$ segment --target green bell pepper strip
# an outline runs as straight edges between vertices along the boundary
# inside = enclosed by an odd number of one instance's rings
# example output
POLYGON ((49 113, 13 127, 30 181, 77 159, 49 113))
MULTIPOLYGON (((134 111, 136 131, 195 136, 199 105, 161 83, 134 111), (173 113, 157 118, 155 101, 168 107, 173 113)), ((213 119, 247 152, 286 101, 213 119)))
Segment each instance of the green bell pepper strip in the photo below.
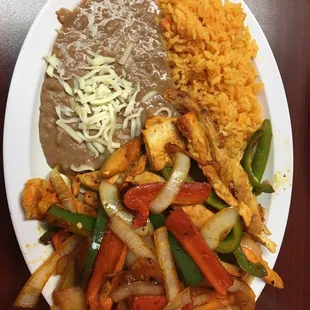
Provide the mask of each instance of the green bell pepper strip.
POLYGON ((250 182, 253 188, 254 189, 262 192, 269 193, 273 193, 274 191, 273 187, 269 184, 264 182, 262 183, 258 180, 253 171, 252 166, 254 151, 254 149, 256 145, 261 138, 263 133, 263 129, 258 129, 254 134, 250 140, 245 151, 242 161, 242 165, 244 169, 248 176, 250 182))
POLYGON ((52 237, 55 233, 56 231, 57 233, 57 228, 53 226, 49 227, 47 231, 39 238, 39 241, 45 245, 46 245, 52 242, 52 237))
POLYGON ((242 250, 240 246, 238 246, 233 252, 235 256, 239 266, 246 272, 251 275, 257 277, 264 277, 268 275, 268 273, 265 267, 260 263, 253 263, 248 260, 246 256, 242 250))
POLYGON ((216 192, 211 192, 208 198, 207 199, 206 203, 212 207, 219 211, 225 208, 229 207, 229 205, 224 201, 218 197, 215 193, 216 192))
MULTIPOLYGON (((169 179, 170 175, 172 171, 173 167, 167 166, 160 171, 161 174, 166 180, 169 179)), ((190 176, 188 175, 185 181, 186 183, 190 183, 194 182, 194 179, 190 176)))
POLYGON ((243 226, 240 218, 239 216, 237 222, 235 225, 224 240, 221 240, 219 245, 215 250, 220 253, 226 254, 231 253, 239 246, 242 238, 243 232, 243 226))
POLYGON ((165 222, 166 218, 162 213, 156 214, 150 213, 149 216, 149 218, 151 222, 155 229, 161 228, 161 227, 165 226, 165 222))
MULTIPOLYGON (((240 243, 242 238, 243 230, 242 223, 240 217, 239 217, 237 222, 228 235, 224 240, 221 240, 219 245, 217 249, 215 250, 221 253, 231 253, 238 247, 240 243)), ((218 197, 214 192, 211 192, 206 201, 207 204, 219 211, 225 208, 229 207, 229 205, 218 197)), ((168 167, 165 167, 161 172, 161 173, 165 179, 169 178, 172 168, 168 167)), ((189 177, 188 175, 186 182, 194 182, 193 178, 189 177)))
POLYGON ((47 223, 55 226, 64 228, 70 232, 78 235, 85 236, 90 236, 94 228, 95 224, 95 219, 89 216, 82 214, 75 213, 65 209, 59 207, 53 204, 49 210, 45 219, 47 223))
MULTIPOLYGON (((204 278, 196 264, 173 235, 169 231, 168 237, 172 254, 176 263, 179 268, 185 285, 188 286, 198 286, 203 282, 204 278)), ((149 217, 152 224, 157 229, 165 225, 166 217, 162 214, 150 214, 149 217)))
MULTIPOLYGON (((263 123, 261 128, 262 132, 261 136, 257 144, 256 151, 253 159, 252 166, 252 170, 254 174, 258 181, 261 181, 267 164, 270 152, 271 147, 272 135, 272 128, 270 120, 266 119, 265 119, 263 123)), ((261 194, 261 191, 255 190, 255 188, 253 192, 257 195, 261 194)))
POLYGON ((90 274, 101 244, 109 218, 104 209, 101 205, 98 210, 98 214, 96 220, 90 245, 86 258, 85 263, 84 270, 83 274, 87 279, 90 274))

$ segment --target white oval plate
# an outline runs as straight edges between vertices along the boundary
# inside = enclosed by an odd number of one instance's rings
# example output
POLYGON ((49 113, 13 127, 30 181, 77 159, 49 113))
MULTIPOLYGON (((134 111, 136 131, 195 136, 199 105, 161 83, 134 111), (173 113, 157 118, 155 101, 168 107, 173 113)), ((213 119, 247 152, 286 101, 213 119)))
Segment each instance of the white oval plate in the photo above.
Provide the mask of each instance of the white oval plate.
MULTIPOLYGON (((81 1, 77 0, 48 0, 34 22, 23 45, 14 71, 7 103, 4 132, 4 170, 7 196, 12 220, 20 247, 30 271, 33 273, 51 253, 52 248, 37 243, 42 231, 39 221, 25 221, 20 202, 20 193, 26 180, 35 177, 46 177, 50 169, 46 162, 40 143, 38 127, 40 98, 40 93, 44 75, 45 64, 41 57, 50 52, 56 36, 56 31, 60 26, 56 18, 55 11, 61 7, 73 8, 81 1)), ((265 84, 265 90, 260 98, 265 118, 270 118, 273 126, 273 143, 266 173, 267 178, 274 181, 276 192, 272 195, 262 195, 259 200, 268 210, 267 225, 273 233, 272 238, 278 246, 276 255, 264 250, 264 257, 272 268, 277 258, 283 238, 289 212, 292 186, 293 170, 293 149, 290 119, 286 96, 279 71, 271 49, 263 32, 255 18, 244 2, 242 2, 244 9, 247 14, 246 22, 253 36, 256 40, 260 48, 255 62, 262 80, 265 84)), ((52 277, 45 287, 43 293, 48 302, 52 302, 51 295, 56 283, 56 277, 52 277)), ((265 285, 263 281, 255 279, 251 285, 258 299, 265 285)), ((241 2, 237 0, 232 2, 241 2)))

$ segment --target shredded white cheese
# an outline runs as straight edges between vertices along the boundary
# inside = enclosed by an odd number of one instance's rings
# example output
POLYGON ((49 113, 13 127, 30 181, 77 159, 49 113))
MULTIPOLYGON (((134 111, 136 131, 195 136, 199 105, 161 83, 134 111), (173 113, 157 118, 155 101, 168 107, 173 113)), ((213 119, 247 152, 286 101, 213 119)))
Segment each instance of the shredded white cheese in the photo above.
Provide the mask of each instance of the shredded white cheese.
POLYGON ((172 113, 170 109, 166 107, 162 107, 155 111, 154 115, 158 115, 162 113, 163 112, 165 112, 167 115, 167 117, 171 117, 172 115, 172 113))
MULTIPOLYGON (((84 75, 80 77, 76 76, 72 77, 72 83, 66 82, 64 76, 65 72, 59 59, 54 55, 44 57, 48 65, 46 71, 47 75, 58 80, 64 89, 70 96, 70 107, 62 105, 55 108, 59 119, 55 123, 61 128, 73 139, 79 144, 84 143, 93 155, 96 158, 107 149, 111 153, 116 149, 120 147, 120 143, 113 141, 115 130, 127 129, 130 122, 130 136, 126 135, 117 136, 123 139, 133 138, 141 134, 141 121, 140 119, 143 108, 136 109, 136 98, 140 91, 140 87, 139 83, 135 86, 130 82, 125 79, 126 73, 123 68, 120 76, 115 72, 113 64, 116 60, 110 57, 105 57, 91 51, 87 51, 86 61, 88 66, 79 67, 78 69, 86 71, 84 75), (123 114, 125 120, 121 123, 117 123, 119 113, 123 114), (76 131, 68 124, 74 124, 76 131)), ((119 63, 125 64, 133 48, 134 44, 129 42, 119 63)), ((151 91, 144 98, 148 100, 158 92, 151 91)), ((77 171, 78 166, 71 170, 77 171)))
POLYGON ((78 135, 76 131, 75 131, 69 126, 60 120, 57 120, 56 123, 59 127, 63 129, 68 135, 78 143, 81 144, 83 141, 83 139, 78 135))
POLYGON ((95 148, 91 142, 86 142, 86 145, 91 152, 92 152, 94 157, 97 158, 99 155, 99 151, 95 148))
POLYGON ((136 136, 140 136, 142 131, 141 121, 141 117, 139 115, 136 119, 136 136))
POLYGON ((136 112, 138 113, 132 114, 126 117, 123 123, 122 128, 122 129, 126 129, 128 125, 129 120, 130 120, 134 118, 140 118, 141 116, 142 111, 145 109, 142 108, 138 108, 140 109, 136 112))
POLYGON ((158 92, 156 91, 151 91, 149 92, 145 95, 143 97, 141 101, 145 103, 146 102, 148 101, 158 94, 158 92))
POLYGON ((76 172, 92 171, 96 171, 95 170, 93 167, 86 165, 76 166, 72 164, 71 166, 71 170, 75 171, 76 172))
POLYGON ((132 42, 128 42, 128 43, 125 48, 124 52, 120 60, 119 59, 119 64, 124 65, 125 65, 134 47, 134 43, 132 42))

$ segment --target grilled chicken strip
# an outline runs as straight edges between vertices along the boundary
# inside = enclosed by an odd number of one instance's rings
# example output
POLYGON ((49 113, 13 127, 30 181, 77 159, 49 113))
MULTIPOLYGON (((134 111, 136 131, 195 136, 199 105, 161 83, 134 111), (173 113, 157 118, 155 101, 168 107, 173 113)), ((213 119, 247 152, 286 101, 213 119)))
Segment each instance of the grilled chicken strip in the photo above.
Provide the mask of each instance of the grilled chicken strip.
MULTIPOLYGON (((252 188, 249 182, 247 174, 243 169, 240 163, 240 158, 230 158, 221 143, 221 139, 216 125, 208 114, 206 110, 202 108, 187 94, 181 91, 174 89, 168 89, 165 93, 165 98, 174 104, 183 113, 190 112, 194 112, 200 124, 201 124, 204 135, 209 142, 211 152, 213 160, 219 163, 220 167, 219 176, 222 183, 228 187, 232 185, 239 203, 243 203, 242 207, 248 214, 252 213, 252 217, 250 225, 247 228, 248 232, 255 235, 258 234, 260 235, 262 230, 262 223, 258 208, 258 203, 256 198, 252 192, 252 188), (245 209, 250 208, 250 211, 245 209)), ((225 201, 230 204, 226 199, 225 201)))
MULTIPOLYGON (((178 118, 177 123, 179 129, 188 141, 188 146, 189 152, 197 158, 203 163, 213 162, 212 156, 210 150, 210 144, 201 126, 198 121, 196 116, 194 112, 190 112, 185 114, 178 118)), ((238 206, 238 202, 227 187, 223 183, 220 178, 214 166, 209 164, 205 165, 199 164, 199 166, 215 191, 217 195, 231 206, 238 206)))
MULTIPOLYGON (((178 118, 177 124, 180 131, 185 136, 188 141, 188 146, 189 152, 197 158, 198 158, 201 163, 207 163, 212 162, 212 156, 210 150, 210 145, 208 140, 204 132, 202 127, 198 121, 195 112, 190 112, 178 118)), ((217 195, 231 206, 235 206, 239 208, 239 212, 242 217, 246 227, 250 226, 252 218, 252 213, 248 206, 243 203, 239 203, 235 197, 232 194, 228 187, 223 183, 218 174, 216 169, 213 165, 209 164, 199 164, 199 166, 210 183, 217 195)))

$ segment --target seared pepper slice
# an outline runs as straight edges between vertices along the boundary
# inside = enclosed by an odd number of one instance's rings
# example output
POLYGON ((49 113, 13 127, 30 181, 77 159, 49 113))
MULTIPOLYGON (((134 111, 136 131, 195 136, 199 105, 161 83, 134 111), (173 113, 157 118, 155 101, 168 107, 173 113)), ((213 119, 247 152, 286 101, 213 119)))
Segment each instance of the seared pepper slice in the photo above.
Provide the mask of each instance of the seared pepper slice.
MULTIPOLYGON (((221 241, 219 247, 215 250, 221 253, 232 253, 239 245, 241 241, 243 232, 242 222, 241 221, 239 217, 237 224, 232 228, 232 229, 228 235, 225 239, 221 241)), ((229 207, 229 206, 226 202, 221 199, 213 192, 211 192, 208 197, 206 201, 207 204, 219 211, 225 208, 229 207)), ((169 176, 171 172, 171 168, 169 167, 165 167, 161 172, 161 173, 166 179, 170 177, 169 176)), ((188 175, 186 182, 187 182, 191 183, 195 181, 189 176, 188 175)))
POLYGON ((98 210, 98 214, 96 220, 90 245, 86 258, 83 275, 83 283, 85 284, 87 283, 97 255, 103 238, 107 223, 109 219, 109 218, 104 209, 101 205, 98 210))
POLYGON ((45 220, 50 224, 55 226, 64 228, 68 231, 78 235, 85 236, 90 236, 92 232, 95 225, 95 219, 89 216, 82 214, 75 213, 65 209, 53 205, 48 212, 45 220))
POLYGON ((187 214, 181 209, 175 209, 168 217, 166 221, 166 226, 168 229, 182 245, 198 266, 202 273, 210 282, 218 293, 225 296, 229 287, 234 283, 232 278, 221 264, 219 260, 207 244, 195 225, 191 221, 187 214))
POLYGON ((132 298, 132 303, 130 309, 133 310, 147 309, 150 310, 160 310, 164 308, 167 304, 166 296, 136 296, 132 298))
MULTIPOLYGON (((230 207, 213 192, 211 192, 208 196, 205 202, 209 205, 213 207, 218 210, 221 210, 226 207, 230 207)), ((172 169, 172 167, 168 167, 168 166, 163 169, 160 172, 165 179, 168 179, 171 173, 172 169)), ((186 180, 186 183, 191 183, 195 182, 193 178, 190 176, 188 176, 186 180)))
MULTIPOLYGON (((149 203, 153 200, 163 187, 164 183, 151 183, 134 187, 127 191, 124 197, 124 202, 127 208, 131 209, 136 211, 136 216, 133 223, 136 228, 146 224, 147 219, 149 215, 149 203)), ((204 202, 208 196, 210 192, 210 185, 206 183, 200 183, 191 183, 183 184, 179 193, 173 202, 174 205, 192 205, 199 204, 204 202)))
MULTIPOLYGON (((171 249, 171 251, 175 261, 179 268, 183 281, 186 286, 198 286, 203 282, 204 278, 202 274, 196 264, 173 235, 169 231, 168 237, 171 249)), ((150 214, 149 218, 154 227, 157 229, 165 225, 166 217, 162 214, 150 214)))
MULTIPOLYGON (((250 140, 245 151, 242 161, 242 165, 248 176, 250 182, 253 187, 253 189, 262 192, 269 193, 273 193, 274 191, 273 187, 269 184, 265 182, 261 183, 259 179, 255 176, 252 166, 254 151, 256 145, 261 139, 263 135, 263 129, 258 129, 254 134, 250 140)), ((256 169, 263 169, 264 171, 267 162, 265 158, 261 163, 261 164, 256 163, 255 165, 256 169)), ((269 151, 268 154, 269 156, 269 151)))
MULTIPOLYGON (((261 136, 257 144, 256 151, 253 160, 252 165, 252 169, 254 174, 258 181, 261 181, 267 164, 271 147, 272 135, 272 129, 270 120, 266 119, 265 119, 263 123, 261 128, 262 132, 261 136)), ((254 194, 258 195, 262 192, 254 189, 254 194)))
POLYGON ((266 268, 260 263, 253 263, 248 260, 246 256, 242 250, 240 246, 238 246, 236 250, 233 252, 235 256, 239 266, 246 272, 251 275, 257 277, 264 277, 268 275, 266 268))
MULTIPOLYGON (((243 232, 243 226, 241 220, 239 216, 237 223, 236 224, 231 230, 224 240, 221 240, 219 245, 216 249, 217 252, 225 254, 230 253, 232 253, 240 244, 242 238, 243 232)), ((227 203, 222 200, 221 200, 214 192, 209 195, 207 202, 208 204, 219 211, 230 206, 227 203)))
POLYGON ((220 253, 232 253, 240 244, 242 238, 243 232, 243 227, 241 219, 239 217, 236 224, 235 225, 231 230, 224 240, 221 240, 219 245, 215 250, 220 253))
POLYGON ((55 233, 57 232, 57 228, 54 226, 50 226, 52 227, 49 227, 47 231, 39 238, 39 241, 45 245, 46 245, 52 242, 52 238, 55 233))

